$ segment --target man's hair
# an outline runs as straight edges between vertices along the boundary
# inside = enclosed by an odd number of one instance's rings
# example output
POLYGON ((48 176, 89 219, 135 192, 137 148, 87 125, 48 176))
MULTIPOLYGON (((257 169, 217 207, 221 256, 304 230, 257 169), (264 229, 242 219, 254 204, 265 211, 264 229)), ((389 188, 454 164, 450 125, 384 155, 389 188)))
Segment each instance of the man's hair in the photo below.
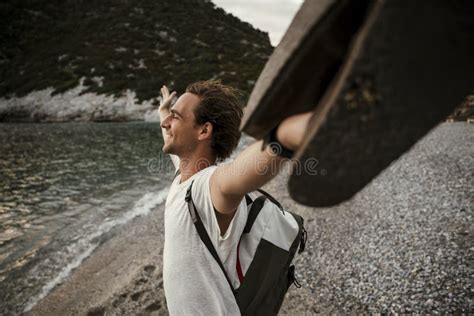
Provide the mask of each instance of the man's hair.
POLYGON ((238 144, 240 137, 240 125, 243 112, 238 98, 240 91, 229 86, 224 85, 219 81, 207 80, 209 81, 200 81, 190 84, 186 89, 187 92, 197 95, 201 100, 194 112, 196 124, 201 125, 209 121, 213 126, 211 147, 218 159, 224 159, 229 157, 238 144))

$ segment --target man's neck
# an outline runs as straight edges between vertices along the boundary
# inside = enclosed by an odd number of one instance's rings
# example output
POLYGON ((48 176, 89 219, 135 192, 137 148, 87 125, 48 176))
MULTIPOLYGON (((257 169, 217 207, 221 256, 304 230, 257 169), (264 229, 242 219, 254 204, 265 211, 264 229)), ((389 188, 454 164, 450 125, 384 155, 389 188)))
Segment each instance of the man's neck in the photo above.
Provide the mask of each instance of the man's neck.
POLYGON ((214 155, 206 154, 208 155, 196 154, 188 157, 180 157, 180 161, 179 168, 181 175, 181 182, 184 182, 198 172, 216 163, 216 159, 214 155))

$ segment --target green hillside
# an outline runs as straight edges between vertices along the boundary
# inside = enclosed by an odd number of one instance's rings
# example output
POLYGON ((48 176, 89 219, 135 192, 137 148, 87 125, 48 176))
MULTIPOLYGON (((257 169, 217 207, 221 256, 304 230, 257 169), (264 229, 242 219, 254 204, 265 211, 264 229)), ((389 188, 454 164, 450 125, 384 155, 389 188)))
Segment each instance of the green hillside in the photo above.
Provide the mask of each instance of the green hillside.
POLYGON ((189 82, 204 79, 215 78, 249 92, 272 50, 267 34, 255 29, 250 25, 214 6, 213 2, 202 0, 50 0, 46 1, 32 0, 4 0, 0 4, 0 97, 23 96, 32 91, 53 87, 56 94, 78 86, 80 78, 85 77, 85 85, 89 87, 85 92, 120 95, 127 89, 135 91, 140 101, 156 97, 160 86, 165 83, 181 93, 189 82))

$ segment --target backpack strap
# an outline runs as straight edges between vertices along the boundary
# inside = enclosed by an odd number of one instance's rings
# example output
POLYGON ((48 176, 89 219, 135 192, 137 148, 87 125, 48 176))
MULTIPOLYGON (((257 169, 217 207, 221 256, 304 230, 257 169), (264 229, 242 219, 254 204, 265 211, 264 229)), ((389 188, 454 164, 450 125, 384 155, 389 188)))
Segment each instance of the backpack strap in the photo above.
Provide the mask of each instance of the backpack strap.
POLYGON ((247 194, 245 195, 247 202, 247 206, 252 205, 249 210, 246 225, 244 229, 243 233, 249 233, 260 211, 263 207, 264 203, 267 198, 273 203, 278 206, 284 214, 284 209, 282 205, 271 195, 267 192, 261 189, 256 190, 263 195, 257 198, 252 202, 251 198, 247 194))
POLYGON ((245 194, 245 197, 247 206, 248 206, 253 203, 253 201, 249 195, 247 194, 245 194))
POLYGON ((236 293, 223 265, 203 224, 193 202, 191 193, 192 187, 194 180, 187 190, 185 200, 186 200, 191 218, 200 238, 216 261, 223 272, 230 287, 235 296, 236 293))
POLYGON ((271 195, 267 192, 261 189, 256 190, 266 196, 269 200, 275 204, 283 211, 284 209, 282 205, 271 195))
POLYGON ((245 196, 247 200, 247 206, 252 205, 248 213, 247 221, 237 247, 237 253, 236 268, 238 277, 241 285, 242 284, 244 277, 239 255, 240 251, 240 243, 244 234, 249 233, 260 211, 263 207, 266 197, 265 195, 260 196, 252 202, 251 198, 246 194, 245 196), (250 204, 249 202, 250 199, 250 204))
POLYGON ((243 233, 249 233, 260 211, 263 207, 264 203, 267 198, 267 196, 263 195, 257 198, 253 203, 248 213, 248 216, 246 224, 243 233))

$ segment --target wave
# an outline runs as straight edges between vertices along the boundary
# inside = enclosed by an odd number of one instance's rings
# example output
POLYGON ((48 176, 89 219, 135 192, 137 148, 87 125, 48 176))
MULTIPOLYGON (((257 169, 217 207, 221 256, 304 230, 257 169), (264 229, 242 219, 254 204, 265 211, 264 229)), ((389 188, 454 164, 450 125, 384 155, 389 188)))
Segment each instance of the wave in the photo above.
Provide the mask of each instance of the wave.
MULTIPOLYGON (((41 288, 38 295, 33 296, 28 302, 24 308, 24 312, 28 312, 32 308, 58 285, 62 283, 70 274, 73 270, 79 266, 86 258, 90 256, 100 243, 98 239, 110 231, 114 227, 124 224, 136 217, 146 215, 155 207, 163 203, 168 195, 169 186, 157 192, 149 192, 143 195, 134 205, 130 211, 126 212, 121 216, 117 218, 108 218, 97 227, 89 234, 77 240, 66 248, 67 252, 74 254, 72 259, 52 278, 41 288)), ((39 271, 42 267, 38 266, 35 269, 39 271)))

